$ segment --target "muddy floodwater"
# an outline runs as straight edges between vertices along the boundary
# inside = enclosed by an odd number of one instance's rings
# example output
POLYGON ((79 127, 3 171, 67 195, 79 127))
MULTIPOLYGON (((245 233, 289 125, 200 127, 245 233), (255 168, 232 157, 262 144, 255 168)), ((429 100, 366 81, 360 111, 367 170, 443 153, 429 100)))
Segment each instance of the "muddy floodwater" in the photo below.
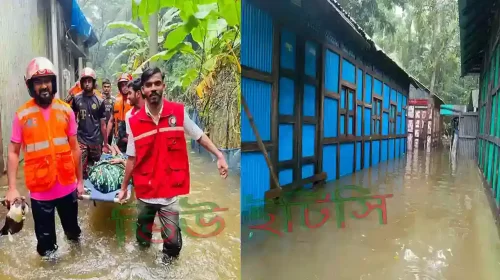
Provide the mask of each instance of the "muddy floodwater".
MULTIPOLYGON (((20 233, 15 235, 12 243, 5 237, 0 238, 0 280, 15 279, 165 279, 213 280, 240 279, 240 201, 239 174, 232 173, 225 181, 219 177, 216 164, 206 157, 190 153, 191 169, 191 193, 187 196, 189 204, 208 202, 212 202, 228 210, 216 213, 225 220, 225 227, 219 235, 206 238, 198 238, 183 232, 183 248, 179 259, 170 265, 162 265, 160 252, 162 244, 153 244, 147 252, 140 251, 135 242, 135 236, 132 229, 134 221, 133 217, 124 223, 125 239, 123 243, 118 242, 116 221, 111 219, 114 210, 118 206, 111 203, 97 203, 95 207, 92 202, 84 201, 80 202, 79 219, 83 233, 81 248, 70 247, 66 240, 56 213, 56 222, 59 251, 55 259, 47 261, 40 258, 36 252, 36 241, 31 213, 27 217, 25 227, 20 233)), ((181 218, 185 218, 188 226, 199 234, 209 234, 216 229, 217 225, 205 228, 196 225, 196 216, 192 214, 181 214, 181 218)), ((134 217, 136 208, 120 210, 122 214, 134 217)), ((26 190, 21 184, 23 180, 20 176, 19 183, 21 194, 26 195, 26 190)), ((0 182, 2 187, 7 184, 6 175, 0 182)), ((161 234, 157 231, 152 238, 158 240, 161 234)), ((6 187, 0 190, 0 194, 6 193, 6 187)), ((182 210, 194 211, 195 208, 182 210)), ((0 211, 2 218, 4 213, 0 211)), ((209 213, 206 217, 211 218, 209 213)))
MULTIPOLYGON (((429 153, 419 151, 389 163, 382 163, 377 167, 368 169, 344 178, 312 192, 322 198, 342 186, 355 184, 369 189, 372 195, 381 194, 393 194, 392 198, 387 198, 387 224, 380 224, 378 211, 372 211, 367 218, 357 219, 350 216, 352 211, 364 212, 360 202, 345 202, 345 228, 337 227, 334 203, 315 204, 310 206, 310 225, 319 224, 327 211, 332 214, 324 225, 310 229, 303 221, 303 206, 290 206, 292 229, 285 221, 284 207, 271 207, 268 211, 277 215, 277 219, 272 228, 283 233, 281 237, 268 231, 249 229, 249 224, 242 225, 242 279, 266 279, 309 280, 319 279, 350 280, 391 280, 395 279, 430 280, 489 280, 500 279, 500 242, 498 232, 478 170, 473 161, 450 164, 448 153, 439 151, 429 153), (321 208, 329 209, 320 213, 321 208)), ((299 201, 308 195, 301 193, 291 200, 299 201)), ((343 192, 344 197, 359 196, 352 192, 343 192)))

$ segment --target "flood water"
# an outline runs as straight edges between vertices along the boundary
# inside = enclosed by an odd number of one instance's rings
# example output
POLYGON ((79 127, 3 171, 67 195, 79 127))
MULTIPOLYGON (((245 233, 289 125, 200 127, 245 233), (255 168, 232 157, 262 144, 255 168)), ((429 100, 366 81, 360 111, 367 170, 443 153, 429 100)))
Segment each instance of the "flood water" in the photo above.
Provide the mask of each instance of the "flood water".
MULTIPOLYGON (((135 242, 135 235, 132 229, 135 208, 120 210, 124 214, 133 216, 125 224, 125 242, 119 243, 117 236, 117 222, 111 219, 113 211, 118 205, 110 203, 97 203, 95 207, 92 202, 84 201, 80 203, 79 219, 83 235, 80 249, 69 247, 56 213, 57 236, 59 248, 56 260, 42 260, 36 252, 36 239, 34 233, 32 217, 29 213, 24 228, 20 233, 15 235, 12 243, 5 237, 0 238, 0 279, 119 279, 211 279, 239 279, 240 271, 240 205, 239 174, 230 174, 226 181, 219 177, 216 164, 206 157, 191 153, 190 157, 191 167, 191 193, 187 196, 189 204, 208 202, 213 202, 228 210, 216 213, 225 220, 225 227, 219 235, 206 238, 198 238, 183 232, 183 247, 179 259, 170 265, 161 265, 161 243, 153 244, 147 252, 140 251, 135 242)), ((196 214, 183 214, 180 219, 185 218, 188 226, 198 233, 208 234, 216 229, 217 224, 204 229, 196 225, 196 214)), ((152 239, 161 240, 160 232, 155 232, 152 239)), ((0 182, 3 187, 8 183, 5 175, 0 182)), ((27 195, 26 190, 19 184, 22 195, 27 195)), ((186 209, 181 211, 194 211, 201 208, 186 209)), ((20 174, 18 182, 24 182, 20 174)), ((6 193, 5 186, 0 192, 6 193)), ((207 220, 213 215, 206 214, 207 220)))
MULTIPOLYGON (((319 224, 323 217, 319 211, 326 207, 331 215, 323 226, 308 228, 302 220, 303 206, 290 206, 292 227, 285 223, 284 207, 273 206, 266 211, 279 215, 272 228, 284 232, 282 237, 264 230, 250 229, 248 224, 242 225, 242 279, 272 279, 307 280, 320 279, 351 280, 357 279, 368 280, 416 279, 483 280, 500 279, 500 240, 479 172, 474 162, 463 162, 451 165, 447 152, 434 151, 430 153, 419 151, 389 163, 383 163, 378 166, 343 178, 320 189, 309 192, 323 197, 342 186, 355 184, 370 189, 371 195, 382 194, 393 194, 393 198, 387 198, 387 224, 380 224, 378 211, 372 211, 366 218, 356 219, 350 216, 351 211, 365 212, 358 202, 345 202, 345 228, 337 227, 334 202, 310 205, 310 225, 319 224)), ((296 196, 292 201, 308 201, 305 193, 296 196)), ((359 196, 355 192, 345 191, 343 197, 359 196)), ((263 223, 254 221, 253 225, 263 223)), ((378 204, 374 199, 371 204, 378 204)))

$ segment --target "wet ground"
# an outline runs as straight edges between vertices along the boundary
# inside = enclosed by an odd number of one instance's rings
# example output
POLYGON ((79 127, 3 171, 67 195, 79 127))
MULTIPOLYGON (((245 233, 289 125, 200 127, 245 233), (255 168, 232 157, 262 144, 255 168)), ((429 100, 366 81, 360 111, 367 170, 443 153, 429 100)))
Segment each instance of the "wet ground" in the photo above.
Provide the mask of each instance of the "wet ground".
MULTIPOLYGON (((0 280, 15 279, 165 279, 213 280, 240 279, 240 205, 239 174, 231 174, 226 181, 219 177, 216 164, 209 159, 192 153, 190 157, 191 165, 191 193, 187 196, 189 204, 208 202, 213 202, 228 211, 217 212, 225 221, 225 227, 219 235, 206 238, 198 238, 183 231, 183 248, 179 259, 174 263, 166 266, 161 264, 160 243, 154 245, 146 252, 141 252, 135 243, 135 236, 132 230, 134 208, 120 210, 122 214, 132 216, 125 224, 124 242, 120 243, 118 238, 117 222, 111 219, 113 212, 117 205, 106 203, 98 203, 95 207, 91 201, 80 202, 80 222, 83 232, 82 245, 80 249, 70 247, 66 241, 57 214, 56 219, 59 250, 57 258, 51 261, 42 261, 36 252, 36 242, 31 214, 28 215, 25 227, 19 234, 15 235, 13 244, 5 237, 0 237, 0 280)), ((204 229, 196 225, 196 214, 181 214, 181 218, 185 218, 188 226, 198 233, 209 234, 216 229, 217 224, 204 229)), ((157 231, 152 239, 160 240, 161 235, 157 231)), ((0 182, 1 187, 7 185, 6 176, 0 182)), ((183 211, 193 211, 201 208, 187 209, 183 208, 183 211)), ((23 196, 27 191, 20 185, 23 196)), ((0 189, 0 193, 5 193, 6 188, 0 189)), ((24 180, 20 176, 19 183, 24 180)))
MULTIPOLYGON (((249 228, 248 224, 242 225, 242 279, 267 279, 308 280, 318 279, 351 280, 359 279, 384 280, 400 279, 425 280, 491 280, 500 279, 500 240, 479 172, 474 162, 463 162, 451 165, 446 151, 427 153, 421 152, 348 176, 315 191, 299 194, 291 200, 296 202, 317 200, 340 187, 353 184, 370 189, 371 195, 393 194, 393 198, 387 198, 387 224, 381 224, 378 211, 372 211, 366 218, 358 219, 350 216, 351 211, 365 212, 358 202, 345 202, 345 228, 336 225, 339 215, 335 215, 335 203, 317 203, 309 207, 309 228, 303 220, 304 206, 291 206, 291 223, 286 223, 284 207, 273 207, 267 211, 279 215, 272 228, 283 233, 281 237, 268 231, 249 228), (324 225, 319 224, 327 212, 331 214, 324 225), (312 194, 318 194, 315 199, 305 198, 312 194), (320 213, 321 208, 329 209, 320 213)), ((342 197, 360 197, 358 192, 344 191, 342 197)), ((371 204, 377 204, 377 200, 371 200, 371 204)))

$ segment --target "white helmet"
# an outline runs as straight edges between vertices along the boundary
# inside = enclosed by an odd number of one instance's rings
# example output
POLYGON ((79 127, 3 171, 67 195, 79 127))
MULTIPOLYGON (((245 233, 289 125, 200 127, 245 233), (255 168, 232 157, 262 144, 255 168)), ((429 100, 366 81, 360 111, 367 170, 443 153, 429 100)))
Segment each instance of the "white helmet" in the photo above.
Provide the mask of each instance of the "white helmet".
POLYGON ((96 72, 92 69, 88 67, 84 67, 86 68, 83 68, 81 73, 80 76, 80 81, 83 78, 90 77, 95 80, 97 79, 96 74, 96 72))
POLYGON ((35 94, 33 87, 33 83, 32 79, 37 77, 50 76, 52 77, 52 88, 54 95, 57 91, 57 77, 54 65, 51 61, 44 57, 36 57, 30 61, 26 70, 25 79, 26 84, 28 88, 30 96, 34 98, 35 94))

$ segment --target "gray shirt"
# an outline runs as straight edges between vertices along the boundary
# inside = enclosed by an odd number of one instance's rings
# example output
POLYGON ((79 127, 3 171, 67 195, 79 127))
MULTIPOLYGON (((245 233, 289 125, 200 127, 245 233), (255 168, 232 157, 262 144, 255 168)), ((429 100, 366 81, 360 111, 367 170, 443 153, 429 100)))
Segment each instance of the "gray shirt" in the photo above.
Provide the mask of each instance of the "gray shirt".
MULTIPOLYGON (((187 112, 184 110, 184 121, 183 125, 185 133, 192 139, 196 141, 200 139, 204 133, 190 118, 187 112)), ((126 124, 126 131, 128 135, 127 149, 126 154, 129 156, 136 156, 134 137, 130 128, 129 120, 132 115, 132 110, 129 110, 126 114, 125 120, 126 124)), ((146 203, 152 204, 169 205, 177 201, 177 197, 170 198, 165 198, 143 199, 139 199, 146 203)), ((146 112, 151 118, 151 114, 146 103, 145 106, 146 112)), ((159 121, 152 118, 157 126, 159 121)), ((161 114, 163 108, 161 108, 159 114, 161 114)))

